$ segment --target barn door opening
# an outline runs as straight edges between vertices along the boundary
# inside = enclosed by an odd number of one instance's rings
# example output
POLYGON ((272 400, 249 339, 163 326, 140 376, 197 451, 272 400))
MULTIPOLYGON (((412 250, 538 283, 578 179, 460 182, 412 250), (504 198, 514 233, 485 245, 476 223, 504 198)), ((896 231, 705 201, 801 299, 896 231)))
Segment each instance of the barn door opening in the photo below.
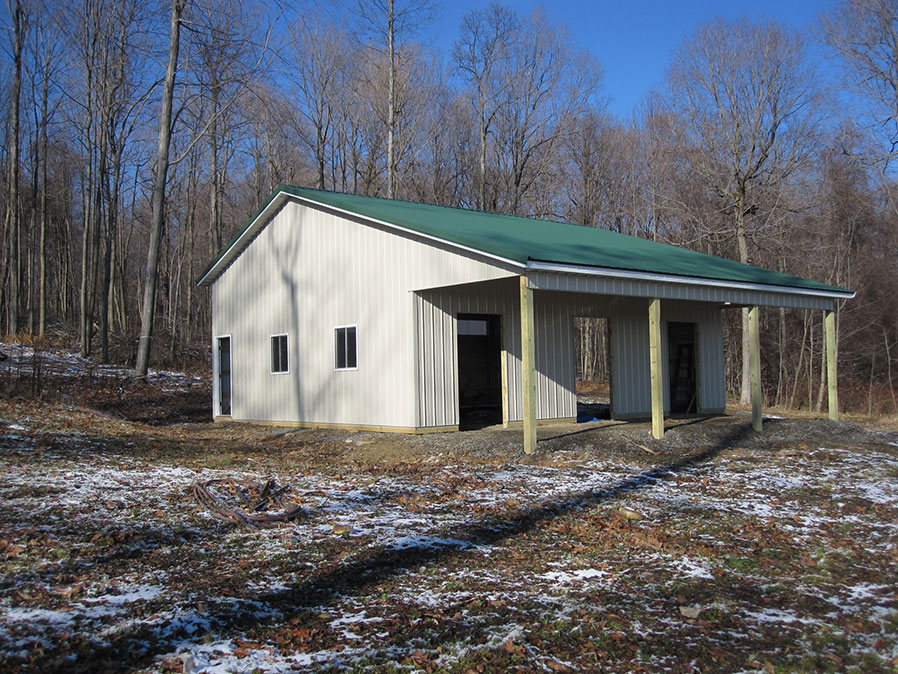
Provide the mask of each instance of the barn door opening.
POLYGON ((502 422, 501 345, 500 319, 499 315, 483 314, 458 314, 457 322, 459 428, 463 430, 478 428, 502 422))
POLYGON ((695 323, 675 322, 668 322, 668 341, 670 412, 675 413, 697 413, 696 359, 695 337, 696 329, 695 323))
POLYGON ((217 337, 218 363, 219 415, 224 416, 231 416, 231 360, 230 337, 217 337))
POLYGON ((610 418, 612 393, 610 347, 610 326, 607 318, 593 317, 574 317, 573 328, 576 368, 577 422, 588 422, 610 418))

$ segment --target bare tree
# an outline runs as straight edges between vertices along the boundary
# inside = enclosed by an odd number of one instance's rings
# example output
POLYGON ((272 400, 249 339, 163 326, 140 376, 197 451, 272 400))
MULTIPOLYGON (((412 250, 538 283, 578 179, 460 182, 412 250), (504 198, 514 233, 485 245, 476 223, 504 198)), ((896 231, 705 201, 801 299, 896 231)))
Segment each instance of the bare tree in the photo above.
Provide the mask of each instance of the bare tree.
MULTIPOLYGON (((497 114, 496 147, 498 169, 504 184, 502 210, 514 214, 525 213, 524 202, 531 189, 547 176, 562 136, 571 131, 574 121, 588 106, 598 92, 602 71, 593 57, 573 48, 565 27, 550 24, 543 11, 537 9, 516 30, 508 58, 503 61, 498 76, 504 78, 503 90, 505 95, 497 114)), ((536 208, 533 215, 550 215, 536 208)))
POLYGON ((489 133, 505 97, 504 87, 509 83, 502 78, 496 76, 496 72, 508 56, 509 42, 518 22, 517 18, 509 8, 493 0, 486 10, 471 10, 463 17, 460 37, 453 47, 452 55, 456 67, 471 88, 471 104, 476 114, 478 126, 478 177, 476 207, 484 210, 486 202, 486 169, 489 133))
POLYGON ((898 155, 898 2, 894 0, 844 0, 832 11, 823 15, 821 19, 826 41, 840 57, 846 71, 849 88, 864 100, 868 106, 856 120, 861 127, 880 143, 880 148, 868 154, 873 161, 887 161, 898 155))
MULTIPOLYGON (((681 113, 689 133, 689 140, 698 150, 694 168, 720 201, 722 208, 728 215, 740 262, 752 263, 752 226, 763 222, 768 213, 761 213, 765 190, 776 190, 811 159, 820 114, 815 72, 806 59, 803 41, 799 35, 772 22, 753 23, 746 19, 731 22, 719 19, 701 25, 675 52, 668 79, 673 107, 681 113)), ((741 400, 747 404, 750 398, 748 319, 745 309, 743 314, 741 400)))
POLYGON ((55 82, 62 65, 62 46, 58 24, 48 20, 47 16, 42 16, 35 30, 35 38, 31 46, 34 75, 33 105, 36 121, 36 135, 35 152, 38 157, 35 170, 39 173, 39 203, 39 240, 38 257, 39 269, 38 292, 38 335, 42 337, 46 334, 47 314, 47 296, 48 262, 47 253, 49 206, 48 166, 49 162, 49 126, 58 109, 58 101, 51 102, 51 88, 55 88, 55 82))
POLYGON ((312 152, 316 168, 316 187, 324 190, 328 150, 336 119, 341 114, 339 89, 347 84, 350 57, 342 46, 348 42, 348 36, 344 31, 319 17, 301 17, 291 30, 297 65, 294 78, 300 94, 299 109, 308 131, 302 135, 312 152))
POLYGON ((141 330, 135 369, 138 375, 142 377, 147 376, 155 310, 157 275, 160 245, 163 227, 166 186, 172 130, 172 106, 175 82, 178 68, 178 57, 180 42, 181 17, 185 8, 186 0, 172 0, 168 57, 161 104, 159 135, 153 185, 151 194, 152 216, 146 268, 146 280, 141 311, 141 330))
POLYGON ((358 0, 358 14, 363 32, 376 37, 378 44, 385 45, 380 49, 386 56, 388 67, 386 138, 387 198, 395 198, 395 184, 396 162, 394 143, 398 116, 396 84, 397 72, 400 66, 400 56, 397 43, 411 33, 415 32, 432 19, 434 12, 433 6, 429 0, 410 0, 398 3, 393 0, 358 0))
POLYGON ((584 225, 596 227, 610 227, 613 216, 608 202, 621 190, 617 178, 622 171, 615 150, 623 134, 621 129, 616 128, 608 119, 593 111, 588 111, 575 120, 574 132, 567 136, 564 143, 568 183, 567 191, 568 201, 565 211, 566 219, 584 225))
POLYGON ((16 0, 7 3, 11 21, 10 31, 13 65, 13 77, 10 95, 10 143, 7 168, 7 206, 4 225, 6 255, 4 273, 8 280, 6 284, 8 313, 7 318, 7 333, 14 334, 19 331, 20 287, 22 268, 21 235, 20 231, 21 221, 19 185, 21 137, 21 101, 23 53, 26 32, 28 28, 28 12, 21 0, 16 0))
POLYGON ((653 240, 666 240, 667 219, 674 219, 668 215, 675 209, 671 197, 670 182, 677 172, 679 160, 676 137, 677 127, 675 116, 667 106, 662 96, 653 91, 647 94, 638 107, 635 115, 634 128, 636 135, 636 150, 634 158, 642 170, 636 189, 640 194, 639 205, 644 215, 644 229, 647 236, 653 240))
POLYGON ((235 136, 244 122, 240 115, 237 103, 256 79, 267 39, 255 35, 260 25, 255 16, 253 6, 241 0, 207 0, 194 6, 188 25, 193 95, 201 99, 199 123, 188 140, 188 146, 202 136, 208 144, 210 165, 209 210, 210 254, 216 255, 224 243, 223 218, 224 190, 229 164, 239 145, 235 136))

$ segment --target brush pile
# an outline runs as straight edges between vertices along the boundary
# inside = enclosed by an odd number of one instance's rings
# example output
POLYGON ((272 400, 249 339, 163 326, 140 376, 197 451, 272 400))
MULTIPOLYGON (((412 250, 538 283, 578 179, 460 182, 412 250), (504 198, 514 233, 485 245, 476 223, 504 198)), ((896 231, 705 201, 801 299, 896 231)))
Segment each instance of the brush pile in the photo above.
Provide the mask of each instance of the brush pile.
POLYGON ((305 508, 295 499, 290 496, 290 485, 280 486, 271 478, 262 483, 245 480, 212 479, 194 484, 193 491, 195 499, 211 513, 214 517, 250 527, 263 526, 293 520, 308 514, 305 508))

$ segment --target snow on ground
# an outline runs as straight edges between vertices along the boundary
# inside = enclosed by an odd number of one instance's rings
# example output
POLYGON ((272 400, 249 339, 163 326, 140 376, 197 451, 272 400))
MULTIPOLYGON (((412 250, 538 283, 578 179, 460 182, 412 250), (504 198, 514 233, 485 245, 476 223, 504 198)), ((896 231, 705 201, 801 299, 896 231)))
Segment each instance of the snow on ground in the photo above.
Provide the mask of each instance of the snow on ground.
POLYGON ((680 668, 677 649, 705 649, 721 662, 739 652, 781 654, 782 638, 810 653, 833 648, 834 657, 895 658, 898 609, 895 586, 882 575, 898 561, 898 461, 893 453, 822 447, 802 454, 773 455, 741 454, 657 469, 599 460, 568 466, 459 464, 402 471, 353 466, 290 468, 259 455, 253 467, 188 467, 171 458, 130 454, 127 442, 112 446, 95 437, 72 432, 60 448, 28 436, 27 421, 0 428, 0 547, 4 579, 0 585, 0 664, 11 671, 89 669, 89 658, 132 658, 138 669, 180 668, 190 672, 361 670, 392 666, 411 671, 464 670, 488 651, 550 671, 577 670, 587 656, 625 672, 634 659, 660 671, 680 668), (212 518, 190 496, 193 484, 210 479, 264 481, 273 476, 309 513, 293 523, 258 529, 237 528, 212 518), (814 643, 817 633, 841 635, 845 648, 814 643), (643 515, 633 522, 618 514, 622 505, 643 515))
MULTIPOLYGON (((39 371, 42 376, 93 378, 122 379, 133 375, 133 370, 114 364, 99 364, 83 358, 76 351, 46 350, 36 349, 23 344, 0 344, 3 352, 9 359, 3 363, 3 370, 11 377, 20 376, 27 377, 39 371)), ((180 391, 203 382, 203 377, 164 370, 150 369, 147 377, 148 381, 159 386, 164 391, 180 391)))

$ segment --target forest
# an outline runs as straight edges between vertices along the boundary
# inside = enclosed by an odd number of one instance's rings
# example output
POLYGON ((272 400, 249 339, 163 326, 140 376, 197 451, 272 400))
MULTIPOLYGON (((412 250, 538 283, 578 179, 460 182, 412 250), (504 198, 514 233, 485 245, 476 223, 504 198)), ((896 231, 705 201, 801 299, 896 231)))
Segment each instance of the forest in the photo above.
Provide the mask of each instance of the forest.
MULTIPOLYGON (((199 274, 279 183, 514 214, 604 228, 682 246, 855 290, 858 296, 838 307, 840 402, 846 411, 870 416, 898 414, 898 175, 898 0, 844 0, 821 13, 811 29, 799 32, 770 19, 709 19, 684 38, 671 57, 664 85, 646 95, 629 119, 610 114, 601 62, 579 47, 547 7, 526 14, 497 1, 467 13, 445 52, 429 41, 439 2, 376 0, 282 6, 250 0, 7 0, 0 60, 2 130, 0 320, 6 340, 78 345, 82 356, 105 362, 195 370, 208 368, 210 313, 208 290, 194 286, 199 274)), ((782 309, 762 311, 763 382, 767 405, 818 410, 826 403, 822 313, 782 309)), ((727 382, 732 395, 744 394, 741 313, 727 313, 727 382)), ((584 378, 599 376, 603 359, 582 357, 584 378)))

